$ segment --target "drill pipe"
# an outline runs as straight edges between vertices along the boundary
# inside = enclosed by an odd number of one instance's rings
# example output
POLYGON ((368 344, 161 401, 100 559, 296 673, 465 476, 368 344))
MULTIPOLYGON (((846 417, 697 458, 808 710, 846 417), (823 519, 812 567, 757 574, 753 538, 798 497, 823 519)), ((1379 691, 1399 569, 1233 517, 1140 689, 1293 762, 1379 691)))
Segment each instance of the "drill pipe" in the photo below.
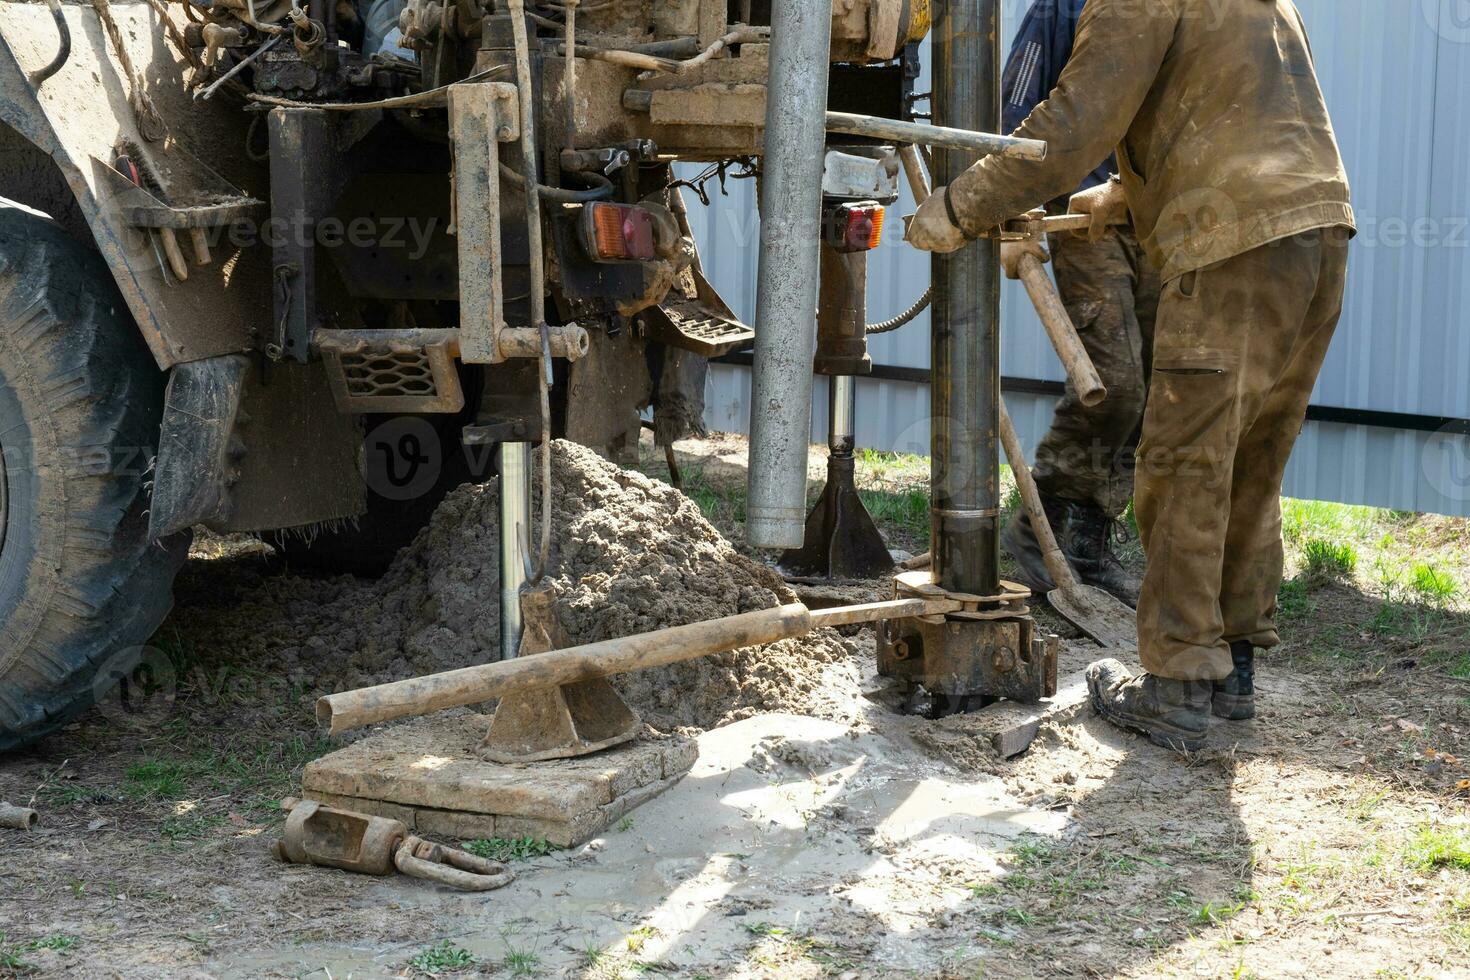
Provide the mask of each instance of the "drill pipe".
POLYGON ((334 734, 372 724, 485 701, 521 691, 558 686, 615 674, 671 664, 744 647, 763 645, 805 634, 816 628, 953 612, 961 608, 961 602, 945 599, 906 599, 814 611, 799 603, 653 632, 599 642, 324 696, 317 701, 316 721, 334 734))
MULTIPOLYGON (((983 238, 957 253, 933 257, 931 424, 931 516, 935 583, 948 591, 990 596, 999 592, 998 517, 1000 512, 998 447, 1000 274, 997 241, 983 238)), ((964 130, 995 130, 1000 118, 999 73, 999 0, 962 3, 950 0, 937 6, 934 28, 934 123, 964 130)), ((947 185, 976 161, 973 152, 935 148, 934 186, 947 185)))

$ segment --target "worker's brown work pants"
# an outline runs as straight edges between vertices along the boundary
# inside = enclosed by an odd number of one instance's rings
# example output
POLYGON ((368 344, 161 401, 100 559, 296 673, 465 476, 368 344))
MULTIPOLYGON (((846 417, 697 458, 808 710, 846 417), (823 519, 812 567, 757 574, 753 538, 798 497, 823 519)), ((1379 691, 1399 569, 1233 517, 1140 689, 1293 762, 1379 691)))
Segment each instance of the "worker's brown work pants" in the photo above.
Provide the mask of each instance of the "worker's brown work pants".
POLYGON ((1097 505, 1109 519, 1120 516, 1132 495, 1134 450, 1145 405, 1154 326, 1161 287, 1159 277, 1131 228, 1113 228, 1096 244, 1072 233, 1051 236, 1052 263, 1059 293, 1108 395, 1096 407, 1083 406, 1069 380, 1050 429, 1038 445, 1033 472, 1039 489, 1048 496, 1097 505))
POLYGON ((1151 674, 1176 679, 1223 679, 1233 671, 1229 643, 1243 640, 1263 649, 1279 643, 1275 620, 1283 563, 1279 498, 1284 470, 1341 311, 1347 264, 1347 231, 1335 227, 1295 235, 1173 279, 1165 285, 1157 319, 1151 390, 1136 460, 1135 509, 1147 560, 1137 614, 1141 662, 1151 674))

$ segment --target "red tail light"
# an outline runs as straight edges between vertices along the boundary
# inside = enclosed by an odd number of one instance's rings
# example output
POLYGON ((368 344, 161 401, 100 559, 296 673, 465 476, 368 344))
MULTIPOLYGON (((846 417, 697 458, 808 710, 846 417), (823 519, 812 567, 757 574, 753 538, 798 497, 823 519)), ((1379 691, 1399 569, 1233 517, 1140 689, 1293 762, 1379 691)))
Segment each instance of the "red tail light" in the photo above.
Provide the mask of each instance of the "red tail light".
POLYGON ((654 259, 657 255, 655 224, 653 215, 646 210, 635 206, 594 202, 587 207, 584 217, 584 242, 591 257, 598 261, 637 261, 654 259))
POLYGON ((853 204, 844 204, 827 210, 824 221, 824 233, 827 244, 839 252, 847 253, 871 250, 880 244, 886 211, 883 207, 874 202, 860 202, 853 204))

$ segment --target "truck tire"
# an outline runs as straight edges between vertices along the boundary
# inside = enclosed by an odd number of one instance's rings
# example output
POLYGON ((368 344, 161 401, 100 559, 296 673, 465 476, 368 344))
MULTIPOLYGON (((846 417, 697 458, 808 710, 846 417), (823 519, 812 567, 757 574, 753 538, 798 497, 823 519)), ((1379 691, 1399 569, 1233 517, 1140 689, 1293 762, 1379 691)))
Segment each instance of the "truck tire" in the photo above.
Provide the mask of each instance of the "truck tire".
POLYGON ((170 609, 172 581, 187 552, 188 534, 154 545, 147 540, 148 471, 155 455, 163 403, 164 379, 142 341, 102 258, 37 212, 0 200, 0 753, 27 744, 73 719, 133 668, 118 663, 137 654, 170 609))

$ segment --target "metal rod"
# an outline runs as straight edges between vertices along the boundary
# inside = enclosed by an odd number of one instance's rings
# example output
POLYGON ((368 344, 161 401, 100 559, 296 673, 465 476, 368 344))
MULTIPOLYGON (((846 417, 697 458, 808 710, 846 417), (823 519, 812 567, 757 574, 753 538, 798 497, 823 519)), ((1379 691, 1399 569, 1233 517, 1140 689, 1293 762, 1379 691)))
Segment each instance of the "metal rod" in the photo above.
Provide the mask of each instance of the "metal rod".
POLYGON ((219 88, 280 42, 285 35, 281 34, 260 45, 257 49, 234 65, 224 74, 204 89, 195 92, 194 99, 199 100, 209 100, 219 88))
POLYGON ((500 488, 500 567, 501 661, 517 657, 522 629, 520 592, 527 579, 526 562, 531 516, 531 496, 530 485, 532 462, 531 444, 523 442, 501 443, 499 450, 500 488))
POLYGON ((829 378, 829 448, 833 455, 852 456, 855 448, 855 377, 848 375, 836 375, 829 378))
POLYGON ((569 147, 577 145, 574 138, 576 111, 576 82, 575 29, 577 8, 581 0, 565 0, 565 25, 564 68, 565 122, 564 145, 569 147))
MULTIPOLYGON (((319 328, 313 331, 311 343, 313 350, 341 353, 358 353, 368 350, 382 349, 392 352, 409 352, 428 347, 446 346, 451 356, 461 357, 461 330, 457 328, 418 328, 396 329, 348 328, 319 328)), ((553 357, 576 362, 589 352, 590 338, 585 328, 575 325, 548 327, 553 357)), ((507 358, 539 358, 542 354, 541 332, 527 328, 502 328, 498 342, 500 351, 507 358)))
POLYGON ((881 117, 839 112, 827 112, 827 131, 869 137, 903 143, 928 145, 934 149, 950 149, 976 151, 981 155, 998 155, 1015 159, 1042 160, 1047 156, 1047 142, 1000 135, 991 132, 888 119, 881 117))
MULTIPOLYGON (((934 291, 932 321, 931 519, 935 583, 947 591, 983 595, 999 593, 998 543, 999 491, 998 430, 999 408, 999 318, 1000 276, 997 241, 983 238, 964 250, 933 258, 934 291)), ((1000 44, 999 0, 978 0, 962 3, 949 0, 938 7, 934 29, 934 106, 936 123, 956 129, 983 130, 998 128, 1000 116, 999 82, 1000 44)), ((976 160, 972 152, 934 147, 934 186, 949 184, 976 160)))
MULTIPOLYGON (((508 0, 515 50, 517 76, 516 80, 521 119, 520 124, 523 175, 528 189, 540 185, 533 85, 531 72, 529 42, 526 29, 524 0, 508 0)), ((545 320, 545 277, 541 217, 541 198, 539 194, 525 191, 529 246, 530 278, 531 329, 538 331, 545 320)))
POLYGON ((957 600, 912 598, 817 610, 811 612, 812 628, 854 625, 892 619, 902 619, 955 612, 963 608, 963 603, 957 600))
POLYGON ((807 466, 819 272, 821 186, 825 140, 823 117, 827 102, 832 0, 773 4, 769 91, 760 208, 762 220, 752 398, 747 532, 750 545, 762 548, 797 548, 803 544, 806 509, 807 466))
MULTIPOLYGON (((543 370, 538 383, 543 427, 543 451, 541 460, 542 522, 538 563, 534 573, 537 580, 547 573, 550 556, 550 522, 552 518, 551 455, 552 439, 549 399, 552 348, 545 315, 545 261, 541 215, 539 151, 535 126, 534 86, 524 0, 508 0, 517 69, 517 91, 521 115, 520 127, 529 255, 531 328, 537 335, 543 370)), ((574 52, 566 58, 569 66, 574 52)))
POLYGON ((762 645, 805 634, 812 628, 810 610, 798 603, 659 631, 542 653, 513 660, 477 666, 321 697, 316 704, 317 721, 335 733, 381 722, 479 702, 518 691, 559 686, 614 674, 666 665, 739 648, 762 645))
POLYGON ((1087 407, 1094 407, 1106 400, 1107 390, 1077 332, 1069 314, 1056 288, 1045 271, 1040 260, 1030 254, 1023 254, 1018 263, 1022 281, 1080 402, 1087 407))
POLYGON ((731 650, 764 645, 809 633, 813 629, 955 612, 965 607, 959 600, 913 598, 812 611, 798 603, 548 652, 504 662, 476 666, 325 696, 317 700, 316 720, 334 734, 368 725, 479 702, 517 692, 558 686, 621 673, 667 665, 731 650))
POLYGON ((911 144, 900 145, 898 151, 904 172, 916 204, 921 205, 926 201, 931 192, 929 182, 918 146, 911 144))

